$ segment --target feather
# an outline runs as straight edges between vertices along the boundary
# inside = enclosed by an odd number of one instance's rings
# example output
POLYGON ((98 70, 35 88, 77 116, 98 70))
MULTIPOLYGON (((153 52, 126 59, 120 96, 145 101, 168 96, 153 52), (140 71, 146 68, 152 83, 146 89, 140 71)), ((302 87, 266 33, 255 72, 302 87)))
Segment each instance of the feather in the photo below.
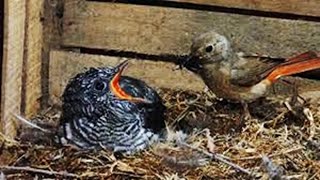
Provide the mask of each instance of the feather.
POLYGON ((25 124, 33 128, 38 129, 44 132, 52 132, 47 129, 42 128, 39 126, 31 122, 25 118, 17 114, 14 114, 14 115, 16 118, 18 120, 24 124, 25 124))

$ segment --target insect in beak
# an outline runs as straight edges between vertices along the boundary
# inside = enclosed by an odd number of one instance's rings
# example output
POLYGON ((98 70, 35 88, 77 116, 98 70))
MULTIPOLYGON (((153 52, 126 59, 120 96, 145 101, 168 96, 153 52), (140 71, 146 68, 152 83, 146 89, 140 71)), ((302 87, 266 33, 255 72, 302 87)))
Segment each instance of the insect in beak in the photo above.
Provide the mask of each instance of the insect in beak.
POLYGON ((193 55, 190 55, 184 58, 184 59, 180 61, 179 68, 182 69, 184 67, 189 70, 195 73, 197 73, 201 68, 202 70, 202 66, 199 62, 199 58, 198 57, 193 55))

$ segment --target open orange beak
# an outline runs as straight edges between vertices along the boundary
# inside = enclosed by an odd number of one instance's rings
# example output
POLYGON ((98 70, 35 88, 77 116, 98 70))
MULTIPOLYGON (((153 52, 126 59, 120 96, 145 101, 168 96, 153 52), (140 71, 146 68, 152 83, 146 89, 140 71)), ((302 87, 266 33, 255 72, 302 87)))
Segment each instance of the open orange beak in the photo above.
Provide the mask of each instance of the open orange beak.
POLYGON ((128 64, 128 60, 125 61, 121 63, 116 67, 115 68, 117 72, 116 73, 112 79, 111 78, 110 85, 110 89, 113 94, 118 98, 122 100, 125 100, 133 102, 150 103, 152 103, 148 100, 143 98, 135 97, 132 96, 128 94, 121 88, 120 83, 120 78, 122 74, 123 70, 124 71, 128 64))

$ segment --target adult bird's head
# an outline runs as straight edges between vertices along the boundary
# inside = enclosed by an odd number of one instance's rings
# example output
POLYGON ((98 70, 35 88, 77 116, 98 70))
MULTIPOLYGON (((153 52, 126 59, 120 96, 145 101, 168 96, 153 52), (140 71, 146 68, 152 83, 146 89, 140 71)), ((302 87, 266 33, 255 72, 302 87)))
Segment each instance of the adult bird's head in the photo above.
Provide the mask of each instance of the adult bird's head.
POLYGON ((182 66, 183 66, 190 70, 194 72, 196 72, 202 69, 204 65, 209 64, 224 63, 222 62, 227 61, 231 58, 229 58, 232 54, 230 44, 226 37, 219 34, 214 31, 209 31, 199 36, 194 38, 191 47, 190 52, 190 56, 187 58, 182 62, 182 66))
POLYGON ((123 71, 128 66, 128 61, 124 61, 115 67, 91 68, 87 71, 79 74, 74 77, 67 85, 63 95, 63 109, 69 111, 69 112, 63 114, 68 114, 71 116, 85 116, 90 117, 94 115, 99 115, 104 114, 107 108, 109 102, 116 99, 136 103, 149 103, 149 100, 137 97, 133 97, 125 92, 121 87, 119 82, 123 71))

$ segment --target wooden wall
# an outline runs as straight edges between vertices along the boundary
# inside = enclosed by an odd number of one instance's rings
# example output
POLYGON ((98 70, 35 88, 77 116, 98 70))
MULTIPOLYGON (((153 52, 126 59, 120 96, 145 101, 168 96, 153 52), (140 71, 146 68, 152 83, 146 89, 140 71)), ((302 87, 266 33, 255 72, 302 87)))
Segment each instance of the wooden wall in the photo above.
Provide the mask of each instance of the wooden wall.
POLYGON ((269 12, 285 13, 293 15, 304 15, 318 17, 320 16, 320 12, 319 10, 320 6, 319 1, 315 0, 309 0, 305 1, 297 0, 228 0, 230 1, 222 0, 172 0, 170 1, 177 2, 184 2, 194 4, 210 5, 215 6, 220 6, 224 7, 251 10, 269 12))
POLYGON ((5 0, 4 5, 4 43, 2 65, 1 103, 1 121, 0 126, 1 132, 10 137, 14 137, 16 132, 17 122, 15 119, 14 115, 22 115, 28 118, 39 112, 41 108, 40 102, 44 95, 42 89, 45 76, 42 69, 49 70, 44 68, 45 62, 48 62, 49 50, 53 38, 49 38, 54 35, 53 24, 57 24, 53 20, 52 16, 46 15, 51 9, 55 9, 55 4, 48 4, 54 2, 39 0, 28 1, 10 0, 5 0), (45 12, 45 5, 49 6, 45 12))
MULTIPOLYGON (((4 32, 4 28, 0 28, 0 63, 2 66, 3 62, 3 56, 4 50, 3 52, 4 46, 4 38, 3 40, 4 32)), ((0 1, 0 26, 3 27, 4 27, 4 1, 0 1)), ((1 66, 0 71, 1 77, 2 75, 2 68, 1 66)), ((0 78, 0 86, 2 83, 2 78, 0 78)), ((1 104, 2 95, 1 97, 0 95, 0 104, 1 104)), ((2 90, 0 87, 0 93, 1 95, 2 90)), ((1 111, 1 106, 0 108, 0 113, 1 111)), ((1 130, 1 126, 0 124, 0 128, 1 130)), ((1 115, 1 112, 0 114, 1 115)), ((0 118, 1 120, 1 117, 0 118)))
POLYGON ((309 50, 320 50, 320 20, 316 10, 319 5, 316 1, 305 2, 292 0, 291 4, 284 1, 254 1, 248 0, 226 1, 185 0, 157 1, 151 2, 141 1, 88 1, 70 0, 65 2, 65 9, 63 21, 62 47, 73 49, 74 53, 70 53, 63 51, 58 51, 51 53, 50 78, 49 84, 51 97, 59 97, 68 79, 85 67, 94 66, 112 65, 122 57, 134 59, 132 64, 137 64, 135 61, 140 61, 144 64, 150 64, 144 73, 139 73, 139 68, 135 69, 135 65, 129 70, 128 74, 143 79, 153 86, 159 87, 198 90, 202 90, 205 86, 198 78, 187 72, 172 72, 173 63, 171 59, 166 59, 166 55, 181 55, 189 53, 189 48, 193 37, 199 34, 213 29, 227 36, 233 43, 235 48, 246 53, 255 53, 278 57, 286 57, 309 50), (156 60, 165 61, 162 65, 156 66, 147 58, 151 55, 156 56, 156 60), (54 71, 64 63, 64 70, 58 73, 54 71), (135 57, 142 54, 146 56, 143 62, 135 57), (77 62, 77 66, 72 66, 73 62, 77 62), (54 79, 60 73, 59 80, 54 79))
POLYGON ((4 50, 3 81, 2 90, 1 115, 2 129, 9 133, 14 127, 9 119, 11 113, 19 113, 31 116, 53 103, 59 103, 61 94, 69 78, 88 67, 114 65, 124 59, 130 59, 130 65, 127 74, 140 78, 155 87, 196 90, 202 90, 205 86, 196 76, 186 71, 173 71, 177 56, 187 54, 193 37, 209 30, 215 30, 227 36, 232 42, 236 50, 242 51, 246 53, 255 53, 284 58, 309 50, 315 50, 320 51, 320 3, 316 0, 303 1, 293 0, 286 1, 254 0, 215 1, 203 0, 134 1, 124 0, 62 0, 50 1, 36 0, 38 3, 12 1, 6 0, 5 46, 4 50))
POLYGON ((316 23, 308 21, 288 20, 266 17, 261 17, 217 12, 178 8, 141 5, 122 4, 90 1, 85 1, 81 3, 66 3, 65 9, 64 20, 63 45, 74 47, 86 47, 102 49, 112 49, 130 51, 151 54, 184 54, 188 53, 192 38, 196 35, 213 29, 229 37, 236 46, 246 52, 255 52, 261 54, 267 54, 273 56, 282 56, 286 57, 295 53, 312 49, 320 50, 320 23, 316 23))

